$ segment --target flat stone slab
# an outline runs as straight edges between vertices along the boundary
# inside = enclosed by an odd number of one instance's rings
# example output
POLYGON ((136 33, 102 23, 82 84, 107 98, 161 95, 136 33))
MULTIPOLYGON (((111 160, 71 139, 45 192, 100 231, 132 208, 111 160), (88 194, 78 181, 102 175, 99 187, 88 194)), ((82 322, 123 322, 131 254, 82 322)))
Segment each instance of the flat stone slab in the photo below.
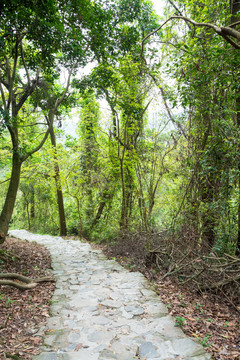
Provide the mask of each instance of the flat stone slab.
POLYGON ((185 335, 180 328, 176 327, 174 319, 169 315, 166 307, 161 301, 142 274, 135 272, 129 272, 113 260, 107 260, 101 251, 92 249, 90 245, 81 241, 65 240, 60 237, 32 234, 24 230, 10 230, 9 234, 19 239, 33 241, 46 246, 51 253, 53 273, 56 279, 56 288, 51 307, 51 317, 48 319, 40 355, 34 356, 33 360, 164 360, 207 360, 212 358, 199 343, 185 335))

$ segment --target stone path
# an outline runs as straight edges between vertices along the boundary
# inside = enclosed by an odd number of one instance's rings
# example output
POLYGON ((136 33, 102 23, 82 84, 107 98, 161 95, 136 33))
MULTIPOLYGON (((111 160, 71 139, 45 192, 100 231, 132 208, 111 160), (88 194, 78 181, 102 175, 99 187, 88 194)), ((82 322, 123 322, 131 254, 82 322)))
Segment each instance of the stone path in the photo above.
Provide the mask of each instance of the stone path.
POLYGON ((206 360, 211 358, 205 351, 202 346, 184 335, 180 328, 174 326, 175 320, 169 315, 166 307, 152 289, 143 275, 138 272, 129 272, 113 260, 107 260, 101 251, 93 250, 89 244, 71 240, 64 240, 58 237, 35 235, 23 230, 12 230, 8 234, 18 238, 36 242, 45 245, 51 253, 53 271, 57 281, 51 307, 51 316, 48 320, 45 331, 44 342, 41 349, 41 354, 33 358, 33 360, 134 360, 138 359, 145 360, 206 360))

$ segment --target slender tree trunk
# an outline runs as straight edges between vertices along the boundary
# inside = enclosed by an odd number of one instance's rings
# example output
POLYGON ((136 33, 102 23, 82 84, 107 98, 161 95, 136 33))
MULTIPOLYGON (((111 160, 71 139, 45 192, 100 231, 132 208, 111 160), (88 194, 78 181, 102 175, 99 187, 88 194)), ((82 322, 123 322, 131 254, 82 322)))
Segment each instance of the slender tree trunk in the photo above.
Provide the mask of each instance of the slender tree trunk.
POLYGON ((82 232, 83 228, 82 223, 82 219, 80 207, 80 202, 77 196, 75 196, 76 202, 77 202, 77 206, 79 221, 79 236, 81 239, 82 235, 82 232))
POLYGON ((127 229, 127 201, 125 184, 125 180, 123 164, 123 159, 120 159, 120 168, 121 174, 122 192, 122 199, 121 214, 120 225, 120 229, 125 230, 127 229))
POLYGON ((54 165, 55 179, 57 196, 58 210, 59 215, 60 235, 62 236, 66 236, 67 234, 66 224, 65 213, 64 205, 62 188, 60 174, 60 170, 58 162, 56 144, 56 140, 53 126, 52 123, 49 127, 50 131, 51 144, 52 144, 54 152, 54 165))
POLYGON ((11 177, 5 201, 0 217, 0 243, 4 243, 5 237, 8 231, 9 222, 10 222, 12 215, 17 194, 20 179, 21 167, 22 162, 19 155, 16 150, 13 154, 12 161, 12 168, 11 177))
MULTIPOLYGON (((238 164, 239 175, 238 176, 238 189, 239 187, 238 194, 238 235, 236 248, 237 254, 240 254, 240 161, 238 164)), ((237 123, 239 130, 240 128, 240 92, 236 102, 237 119, 237 123)), ((240 148, 240 143, 239 146, 240 148)))
POLYGON ((99 221, 102 215, 104 209, 107 203, 111 201, 114 195, 113 191, 110 191, 108 186, 106 187, 105 187, 102 193, 102 199, 100 203, 95 217, 92 223, 91 228, 91 229, 98 224, 99 221))
POLYGON ((31 228, 30 213, 29 208, 29 202, 27 202, 26 205, 27 214, 28 220, 28 229, 30 232, 31 228))
POLYGON ((30 215, 31 219, 34 219, 35 217, 35 191, 33 186, 31 189, 31 193, 30 208, 30 215))

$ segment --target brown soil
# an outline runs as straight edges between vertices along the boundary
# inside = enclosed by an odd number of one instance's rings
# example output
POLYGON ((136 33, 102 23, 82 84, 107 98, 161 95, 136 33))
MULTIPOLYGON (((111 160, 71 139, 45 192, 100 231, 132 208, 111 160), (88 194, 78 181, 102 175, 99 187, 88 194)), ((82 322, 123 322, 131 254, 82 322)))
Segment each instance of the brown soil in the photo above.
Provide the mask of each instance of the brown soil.
MULTIPOLYGON (((35 355, 39 353, 39 347, 42 342, 42 336, 37 333, 40 328, 44 325, 49 314, 50 301, 55 288, 55 284, 48 282, 39 284, 36 288, 30 290, 22 291, 12 287, 6 286, 0 286, 0 359, 12 358, 17 359, 30 359, 35 355)), ((0 254, 0 272, 9 272, 18 273, 31 278, 43 277, 49 275, 47 270, 50 269, 51 261, 49 253, 44 247, 34 243, 8 238, 0 249, 4 250, 8 255, 4 254, 0 254)))

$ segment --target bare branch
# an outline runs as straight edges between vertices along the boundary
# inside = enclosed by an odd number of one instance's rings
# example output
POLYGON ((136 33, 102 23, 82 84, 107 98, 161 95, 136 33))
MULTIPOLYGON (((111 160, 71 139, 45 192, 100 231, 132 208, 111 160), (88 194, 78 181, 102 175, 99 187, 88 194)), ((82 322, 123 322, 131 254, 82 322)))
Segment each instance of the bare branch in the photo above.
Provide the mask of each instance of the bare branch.
POLYGON ((179 9, 174 3, 172 0, 168 0, 169 3, 173 6, 177 13, 181 16, 183 16, 183 15, 179 9))
POLYGON ((39 76, 40 72, 40 68, 38 68, 35 79, 32 82, 32 84, 29 82, 19 101, 16 107, 16 111, 18 114, 18 112, 21 108, 30 95, 33 93, 38 83, 39 76))
POLYGON ((48 129, 45 134, 42 140, 39 144, 38 146, 37 146, 22 157, 21 158, 22 163, 24 161, 28 158, 33 154, 39 150, 44 144, 47 139, 50 132, 50 130, 48 129))
POLYGON ((25 128, 26 127, 30 127, 38 125, 42 125, 46 126, 49 124, 43 123, 32 123, 34 124, 24 125, 19 125, 19 127, 25 128))
POLYGON ((24 56, 23 49, 22 40, 20 43, 21 56, 25 70, 27 76, 28 82, 29 86, 30 84, 30 78, 28 70, 26 64, 24 56))
POLYGON ((230 277, 223 280, 219 281, 215 283, 204 285, 200 286, 200 289, 203 290, 213 289, 221 287, 227 284, 232 282, 239 281, 240 277, 240 274, 235 275, 237 276, 230 277))
POLYGON ((15 50, 14 59, 14 63, 12 73, 12 75, 10 79, 9 86, 9 94, 8 103, 8 107, 9 109, 11 102, 12 104, 13 96, 13 90, 14 82, 16 74, 17 69, 18 55, 18 50, 19 42, 17 37, 16 39, 15 50))
POLYGON ((169 18, 161 25, 156 29, 147 35, 142 41, 142 46, 141 57, 143 57, 144 44, 147 39, 156 33, 161 29, 170 21, 174 19, 180 19, 185 21, 186 22, 198 27, 205 27, 209 28, 213 30, 219 35, 225 39, 228 42, 236 49, 240 49, 240 45, 239 45, 228 37, 230 36, 234 37, 237 41, 240 41, 240 32, 228 26, 226 27, 220 26, 220 27, 214 24, 210 23, 199 23, 185 16, 172 16, 169 18))
POLYGON ((240 23, 240 21, 237 21, 237 22, 230 24, 229 27, 233 27, 239 25, 240 23))
POLYGON ((0 76, 0 87, 0 88, 2 100, 3 102, 4 110, 7 110, 7 105, 4 92, 2 85, 2 81, 1 80, 2 80, 0 76))
POLYGON ((1 182, 0 181, 0 185, 11 180, 11 178, 9 178, 5 180, 1 182))
POLYGON ((67 92, 70 85, 71 76, 73 71, 76 66, 76 63, 75 63, 70 70, 68 76, 67 84, 63 93, 61 97, 56 100, 55 106, 53 110, 54 115, 55 113, 57 110, 57 109, 63 100, 67 92))

